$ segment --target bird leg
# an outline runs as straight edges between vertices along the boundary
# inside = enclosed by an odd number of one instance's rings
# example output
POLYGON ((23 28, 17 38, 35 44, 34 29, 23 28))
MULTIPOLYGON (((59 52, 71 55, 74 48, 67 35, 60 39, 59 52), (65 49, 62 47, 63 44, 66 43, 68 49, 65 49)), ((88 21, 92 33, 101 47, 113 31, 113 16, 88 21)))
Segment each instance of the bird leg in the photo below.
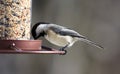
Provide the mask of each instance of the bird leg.
POLYGON ((66 53, 62 54, 60 55, 64 55, 67 54, 67 50, 64 49, 66 48, 70 45, 68 43, 67 45, 61 48, 60 47, 60 51, 64 51, 66 53))
POLYGON ((67 45, 61 48, 60 47, 60 51, 64 51, 65 49, 66 48, 67 48, 69 44, 67 44, 67 45))

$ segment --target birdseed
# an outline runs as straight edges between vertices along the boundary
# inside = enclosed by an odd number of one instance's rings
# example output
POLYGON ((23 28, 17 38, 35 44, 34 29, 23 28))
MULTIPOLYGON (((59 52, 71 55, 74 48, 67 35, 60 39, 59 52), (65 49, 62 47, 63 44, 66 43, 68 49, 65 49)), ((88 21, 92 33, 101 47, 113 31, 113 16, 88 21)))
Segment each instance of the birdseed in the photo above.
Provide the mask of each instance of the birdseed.
POLYGON ((0 0, 0 39, 3 40, 29 40, 30 38, 30 32, 31 16, 31 0, 0 0))

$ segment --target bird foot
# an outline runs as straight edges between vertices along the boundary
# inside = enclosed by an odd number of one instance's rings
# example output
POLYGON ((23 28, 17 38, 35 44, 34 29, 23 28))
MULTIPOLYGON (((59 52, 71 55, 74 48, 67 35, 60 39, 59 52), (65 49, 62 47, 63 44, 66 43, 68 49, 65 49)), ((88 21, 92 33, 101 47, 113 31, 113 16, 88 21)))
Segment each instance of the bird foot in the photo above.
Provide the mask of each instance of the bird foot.
POLYGON ((59 51, 64 51, 64 53, 59 54, 61 55, 66 55, 67 54, 67 50, 61 50, 59 51))

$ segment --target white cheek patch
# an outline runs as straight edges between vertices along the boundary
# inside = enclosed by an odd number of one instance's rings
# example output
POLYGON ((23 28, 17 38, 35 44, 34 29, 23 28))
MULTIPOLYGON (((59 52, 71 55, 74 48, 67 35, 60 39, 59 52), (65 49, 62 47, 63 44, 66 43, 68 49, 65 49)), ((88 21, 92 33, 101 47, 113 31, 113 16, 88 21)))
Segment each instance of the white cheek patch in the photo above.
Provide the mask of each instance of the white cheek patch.
POLYGON ((40 24, 36 29, 36 33, 38 37, 39 34, 40 33, 46 29, 46 25, 48 24, 40 24))

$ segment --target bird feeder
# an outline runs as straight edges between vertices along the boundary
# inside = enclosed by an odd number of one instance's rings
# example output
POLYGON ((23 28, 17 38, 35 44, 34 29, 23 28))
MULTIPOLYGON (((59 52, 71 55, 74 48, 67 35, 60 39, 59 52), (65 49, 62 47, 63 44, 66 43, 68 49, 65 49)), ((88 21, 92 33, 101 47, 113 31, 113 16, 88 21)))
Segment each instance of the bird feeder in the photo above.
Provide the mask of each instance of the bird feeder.
POLYGON ((42 41, 40 40, 31 40, 30 37, 31 21, 31 13, 32 5, 31 7, 32 0, 0 0, 0 53, 30 53, 28 54, 32 53, 34 54, 38 53, 36 54, 43 53, 60 53, 58 54, 64 53, 63 51, 59 51, 51 48, 43 47, 42 45, 42 41), (50 50, 47 49, 52 49, 50 50))

